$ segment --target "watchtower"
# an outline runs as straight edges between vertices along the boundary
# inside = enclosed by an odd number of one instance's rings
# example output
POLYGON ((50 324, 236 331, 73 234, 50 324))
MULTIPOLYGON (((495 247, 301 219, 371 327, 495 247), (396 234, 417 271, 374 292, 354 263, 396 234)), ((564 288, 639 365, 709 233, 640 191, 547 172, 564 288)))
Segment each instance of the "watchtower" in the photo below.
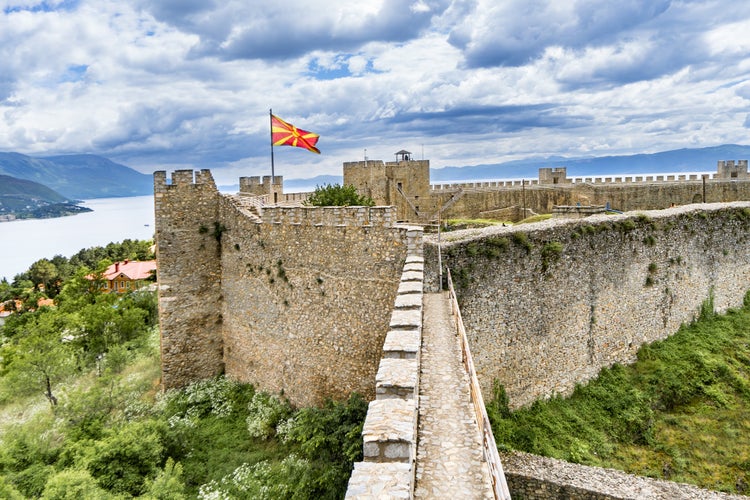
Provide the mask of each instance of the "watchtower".
POLYGON ((354 185, 359 193, 371 197, 377 205, 391 205, 397 207, 397 220, 415 222, 424 221, 430 217, 434 211, 434 202, 431 198, 430 189, 429 160, 413 160, 411 151, 401 150, 395 153, 396 162, 384 162, 380 160, 368 160, 353 162, 344 162, 343 167, 343 177, 344 185, 354 185))
POLYGON ((256 196, 269 195, 268 203, 278 203, 283 197, 283 176, 263 176, 261 181, 261 176, 253 176, 249 177, 239 177, 240 193, 249 194, 256 196))
POLYGON ((539 185, 560 184, 564 184, 571 183, 571 180, 567 178, 567 171, 566 167, 557 167, 553 168, 539 168, 539 185))
POLYGON ((748 171, 748 160, 739 160, 736 165, 734 160, 728 160, 726 161, 718 161, 717 166, 717 179, 746 179, 750 178, 748 171))

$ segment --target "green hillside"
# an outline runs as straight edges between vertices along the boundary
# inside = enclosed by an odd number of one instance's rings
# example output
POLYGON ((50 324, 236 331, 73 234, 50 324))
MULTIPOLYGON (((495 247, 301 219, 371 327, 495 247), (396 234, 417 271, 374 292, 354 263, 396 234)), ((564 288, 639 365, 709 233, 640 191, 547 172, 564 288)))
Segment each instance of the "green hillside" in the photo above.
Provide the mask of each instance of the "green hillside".
POLYGON ((33 181, 47 186, 70 199, 82 199, 110 197, 150 195, 153 191, 153 181, 150 175, 140 173, 126 166, 115 163, 105 158, 93 155, 73 155, 36 158, 16 153, 0 153, 0 173, 20 179, 33 181))
POLYGON ((11 216, 16 219, 31 218, 42 218, 62 216, 87 211, 91 209, 77 206, 64 196, 41 184, 29 180, 19 179, 5 175, 0 175, 0 217, 7 218, 11 216))
POLYGON ((498 385, 488 408, 494 434, 500 449, 515 449, 583 464, 620 469, 630 473, 694 484, 705 488, 748 495, 750 487, 750 291, 743 308, 730 310, 725 315, 715 315, 711 299, 705 302, 699 322, 681 327, 676 334, 665 340, 641 346, 636 363, 628 366, 618 365, 602 370, 598 378, 576 388, 569 398, 558 397, 536 402, 530 407, 510 412, 504 390, 498 385))

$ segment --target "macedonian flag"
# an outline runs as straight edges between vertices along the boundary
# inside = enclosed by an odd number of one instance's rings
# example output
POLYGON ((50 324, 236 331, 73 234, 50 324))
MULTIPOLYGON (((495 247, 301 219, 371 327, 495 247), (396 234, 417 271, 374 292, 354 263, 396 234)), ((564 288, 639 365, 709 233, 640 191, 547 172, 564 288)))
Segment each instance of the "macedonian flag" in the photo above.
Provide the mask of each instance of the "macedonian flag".
POLYGON ((315 147, 320 135, 300 129, 274 115, 271 115, 272 139, 273 146, 287 145, 297 147, 301 147, 320 155, 320 151, 315 147))

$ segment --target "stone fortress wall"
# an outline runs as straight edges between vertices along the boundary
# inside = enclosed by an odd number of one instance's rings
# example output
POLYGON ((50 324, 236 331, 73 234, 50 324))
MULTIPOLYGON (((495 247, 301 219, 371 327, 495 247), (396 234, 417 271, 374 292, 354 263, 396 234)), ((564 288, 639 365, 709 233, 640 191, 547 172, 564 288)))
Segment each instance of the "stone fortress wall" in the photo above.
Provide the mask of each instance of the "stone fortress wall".
MULTIPOLYGON (((397 220, 421 223, 435 223, 438 218, 483 218, 503 220, 519 220, 532 213, 551 213, 555 206, 608 206, 619 211, 667 208, 671 206, 703 202, 723 202, 750 199, 750 177, 747 160, 719 161, 714 174, 671 174, 569 177, 565 167, 539 168, 539 179, 437 184, 430 184, 429 160, 413 160, 408 152, 404 151, 399 161, 370 160, 343 163, 343 184, 355 186, 360 194, 370 196, 376 204, 396 207, 397 220)), ((270 177, 261 181, 256 176, 253 181, 256 190, 269 189, 270 177)), ((275 199, 282 202, 291 195, 274 194, 275 199)))
MULTIPOLYGON (((442 233, 442 261, 451 268, 483 393, 490 397, 495 379, 505 386, 512 408, 527 405, 540 398, 570 393, 577 384, 596 376, 601 368, 617 363, 632 363, 640 345, 674 334, 681 324, 695 319, 705 301, 712 296, 716 311, 741 306, 750 282, 750 202, 724 204, 704 204, 618 215, 599 215, 573 220, 554 219, 528 226, 502 227, 442 233)), ((426 281, 436 287, 436 236, 427 238, 425 251, 426 281)))
MULTIPOLYGON (((444 207, 443 217, 465 210, 467 216, 535 200, 530 186, 482 188, 431 189, 427 204, 420 188, 412 187, 396 162, 382 171, 394 176, 388 192, 397 202, 394 206, 331 208, 284 207, 284 203, 305 199, 303 195, 285 195, 277 180, 254 178, 242 180, 239 195, 220 195, 208 170, 174 172, 170 183, 164 171, 154 173, 157 255, 161 288, 159 299, 163 384, 166 389, 223 373, 262 389, 285 394, 295 405, 316 405, 329 397, 341 399, 356 391, 375 400, 376 375, 406 258, 422 246, 422 228, 396 224, 401 220, 431 220, 438 206, 444 207)), ((741 305, 750 277, 750 202, 686 206, 655 212, 549 221, 529 226, 443 233, 443 260, 453 271, 483 393, 490 398, 494 379, 504 384, 514 407, 525 405, 538 398, 570 392, 576 383, 591 379, 604 365, 632 361, 639 345, 673 334, 681 323, 694 319, 704 301, 711 296, 718 311, 741 305)), ((687 200, 725 201, 750 198, 746 162, 723 169, 720 161, 718 179, 646 182, 621 196, 630 203, 661 208, 687 200)), ((559 186, 539 184, 538 207, 578 203, 600 202, 564 194, 568 184, 561 172, 551 172, 559 186)), ((433 235, 424 247, 425 290, 436 287, 437 245, 433 235)), ((518 472, 519 493, 549 481, 541 476, 518 472)), ((600 194, 617 209, 629 206, 612 200, 622 185, 602 183, 600 194)), ((580 185, 594 193, 600 186, 595 182, 580 185)), ((417 162, 409 168, 421 172, 429 165, 417 162)), ((357 162, 361 177, 371 174, 357 162)))
MULTIPOLYGON (((436 205, 448 207, 442 211, 441 218, 495 218, 493 212, 506 207, 523 207, 535 213, 551 213, 556 205, 576 206, 607 205, 620 211, 625 211, 668 208, 673 205, 682 205, 704 202, 712 203, 750 199, 750 178, 747 160, 733 161, 718 161, 716 174, 633 175, 629 176, 585 177, 568 177, 565 168, 540 168, 538 180, 526 181, 519 180, 435 185, 431 186, 431 195, 435 200, 436 205)), ((521 219, 524 212, 519 210, 517 219, 521 219)))
POLYGON ((169 184, 164 171, 155 173, 157 259, 161 289, 159 301, 162 336, 162 382, 165 387, 179 387, 195 380, 223 373, 235 379, 255 384, 260 389, 285 394, 294 405, 317 405, 327 398, 342 399, 355 391, 374 399, 375 376, 408 249, 421 246, 421 229, 395 225, 392 207, 302 208, 263 207, 248 193, 232 196, 219 194, 208 169, 194 174, 190 171, 175 171, 169 184))

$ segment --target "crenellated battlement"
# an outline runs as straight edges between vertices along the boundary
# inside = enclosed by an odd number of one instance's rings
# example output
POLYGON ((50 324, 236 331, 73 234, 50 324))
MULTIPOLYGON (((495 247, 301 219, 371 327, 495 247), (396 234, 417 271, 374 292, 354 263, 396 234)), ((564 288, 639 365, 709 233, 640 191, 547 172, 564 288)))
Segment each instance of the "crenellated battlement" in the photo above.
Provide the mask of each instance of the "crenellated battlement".
POLYGON ((158 171, 154 172, 154 187, 155 193, 164 192, 168 189, 189 186, 207 186, 215 189, 216 187, 213 177, 209 169, 204 169, 197 171, 191 169, 175 170, 171 177, 171 182, 168 182, 166 171, 158 171))
POLYGON ((240 192, 245 193, 254 193, 261 189, 264 190, 263 195, 270 191, 272 186, 279 186, 283 185, 283 176, 251 176, 247 177, 240 177, 239 182, 240 192))
POLYGON ((316 226, 378 227, 389 228, 394 226, 396 214, 395 207, 385 206, 374 207, 355 206, 351 207, 274 207, 264 208, 261 219, 263 223, 274 224, 316 226))

